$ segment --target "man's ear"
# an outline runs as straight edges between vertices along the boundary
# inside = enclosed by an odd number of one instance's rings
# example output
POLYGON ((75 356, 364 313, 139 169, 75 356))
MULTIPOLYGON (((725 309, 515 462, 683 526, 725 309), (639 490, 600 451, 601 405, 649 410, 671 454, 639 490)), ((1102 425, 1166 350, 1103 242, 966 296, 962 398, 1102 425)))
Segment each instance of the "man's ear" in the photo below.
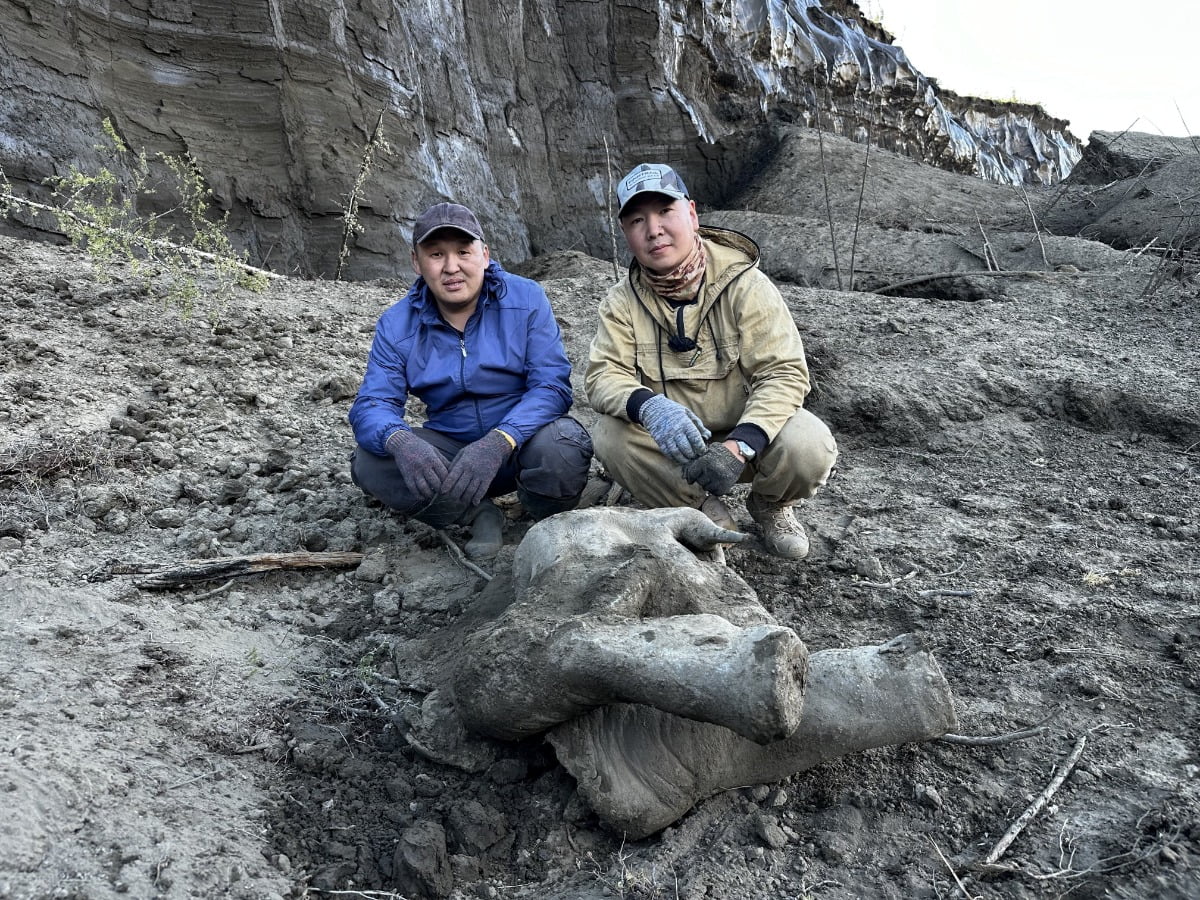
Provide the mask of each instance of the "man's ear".
POLYGON ((490 256, 490 250, 489 245, 483 242, 482 247, 483 257, 486 265, 490 264, 491 259, 490 256))
POLYGON ((699 229, 698 215, 695 202, 694 200, 689 199, 688 202, 691 223, 694 229, 699 229))
POLYGON ((411 262, 413 269, 415 273, 420 274, 420 270, 416 250, 414 249, 411 254, 411 262))

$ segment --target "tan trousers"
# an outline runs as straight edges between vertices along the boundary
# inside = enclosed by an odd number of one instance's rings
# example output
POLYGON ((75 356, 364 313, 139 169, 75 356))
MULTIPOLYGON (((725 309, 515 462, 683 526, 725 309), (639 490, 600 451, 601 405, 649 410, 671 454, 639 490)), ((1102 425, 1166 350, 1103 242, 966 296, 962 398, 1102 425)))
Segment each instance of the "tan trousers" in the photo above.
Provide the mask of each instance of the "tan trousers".
MULTIPOLYGON (((828 426, 816 416, 802 408, 791 417, 777 436, 760 455, 748 463, 739 481, 751 483, 753 492, 768 503, 792 502, 811 497, 824 485, 837 459, 837 446, 828 426)), ((616 417, 601 416, 592 430, 595 455, 622 486, 629 490, 638 501, 649 507, 699 507, 707 495, 703 489, 683 480, 681 468, 663 454, 645 427, 616 417)), ((726 434, 714 434, 712 442, 724 440, 726 434)))

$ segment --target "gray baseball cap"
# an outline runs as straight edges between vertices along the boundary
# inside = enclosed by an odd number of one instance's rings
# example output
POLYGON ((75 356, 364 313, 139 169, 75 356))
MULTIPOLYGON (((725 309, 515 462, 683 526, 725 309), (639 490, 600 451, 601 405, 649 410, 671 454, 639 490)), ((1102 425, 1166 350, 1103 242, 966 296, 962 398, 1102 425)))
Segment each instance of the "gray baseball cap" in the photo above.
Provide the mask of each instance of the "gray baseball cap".
POLYGON ((651 164, 643 163, 631 170, 620 182, 617 187, 617 197, 620 208, 618 214, 618 218, 628 203, 636 196, 643 193, 658 193, 677 199, 689 199, 687 188, 677 172, 665 164, 651 164))
POLYGON ((414 248, 439 229, 451 228, 463 232, 474 239, 483 241, 482 227, 473 212, 464 206, 454 203, 442 202, 432 206, 419 216, 414 224, 413 235, 413 244, 414 248))

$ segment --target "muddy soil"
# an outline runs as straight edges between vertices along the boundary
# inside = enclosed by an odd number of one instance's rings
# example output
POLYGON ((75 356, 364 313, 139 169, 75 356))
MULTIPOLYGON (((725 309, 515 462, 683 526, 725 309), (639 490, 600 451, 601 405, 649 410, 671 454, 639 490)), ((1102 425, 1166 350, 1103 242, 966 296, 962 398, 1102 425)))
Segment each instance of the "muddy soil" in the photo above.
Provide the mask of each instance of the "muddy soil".
MULTIPOLYGON (((1044 725, 1033 737, 989 745, 935 742, 856 754, 773 785, 734 789, 707 800, 664 833, 633 843, 603 828, 544 742, 466 742, 455 766, 420 740, 436 711, 425 699, 455 631, 485 604, 503 602, 505 567, 528 524, 513 501, 492 582, 459 564, 444 542, 466 537, 399 522, 348 482, 349 408, 377 315, 405 289, 402 281, 350 284, 281 281, 264 294, 238 293, 213 324, 202 312, 185 321, 128 272, 104 283, 81 252, 0 237, 0 787, 0 898, 296 898, 303 897, 674 898, 1200 897, 1200 367, 1197 280, 1185 267, 1167 279, 1153 255, 1032 231, 1014 204, 950 187, 960 228, 923 205, 920 227, 900 228, 897 204, 881 205, 855 252, 865 268, 917 232, 954 246, 913 245, 909 268, 922 272, 978 269, 985 238, 1032 275, 938 278, 885 296, 831 288, 827 246, 794 246, 805 209, 711 211, 758 237, 805 339, 816 387, 809 406, 831 424, 842 449, 836 477, 801 513, 814 541, 810 559, 788 563, 736 546, 727 561, 813 650, 872 643, 915 631, 931 646, 952 685, 963 734, 986 737, 1044 725), (166 591, 142 589, 126 568, 243 553, 361 552, 356 568, 274 572, 166 591), (988 853, 1082 745, 1070 774, 987 873, 970 862, 988 853)), ((612 264, 569 253, 519 267, 541 278, 556 308, 573 362, 583 359, 612 264)), ((906 197, 944 174, 889 160, 886 182, 906 197)), ((597 469, 593 500, 622 502, 597 469)), ((886 279, 915 274, 889 256, 886 279)), ((739 492, 733 511, 754 532, 739 492)), ((576 372, 577 415, 589 421, 576 372)), ((842 165, 851 190, 863 169, 842 165)))

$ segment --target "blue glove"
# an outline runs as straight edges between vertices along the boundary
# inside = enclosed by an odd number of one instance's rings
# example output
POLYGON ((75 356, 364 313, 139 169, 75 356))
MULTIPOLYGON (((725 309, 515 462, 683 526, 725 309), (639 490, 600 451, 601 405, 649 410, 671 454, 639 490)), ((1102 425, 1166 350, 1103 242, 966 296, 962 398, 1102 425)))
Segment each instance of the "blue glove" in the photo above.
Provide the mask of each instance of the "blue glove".
POLYGON ((664 454, 682 466, 705 453, 707 449, 706 439, 712 436, 699 417, 689 409, 663 395, 659 394, 652 397, 641 406, 639 416, 641 423, 649 432, 664 454))
POLYGON ((513 450, 508 438, 499 431, 494 430, 461 449, 453 461, 449 472, 442 486, 442 492, 446 497, 463 503, 469 507, 477 506, 485 495, 501 466, 513 450))
POLYGON ((428 501, 441 492, 442 484, 448 473, 446 462, 439 451, 410 430, 404 429, 395 432, 388 437, 385 446, 394 459, 407 488, 423 501, 428 501))
POLYGON ((712 495, 723 495, 728 493, 737 482, 745 467, 745 463, 741 461, 722 443, 715 443, 710 446, 705 454, 691 461, 684 467, 683 474, 686 482, 698 484, 712 495))

